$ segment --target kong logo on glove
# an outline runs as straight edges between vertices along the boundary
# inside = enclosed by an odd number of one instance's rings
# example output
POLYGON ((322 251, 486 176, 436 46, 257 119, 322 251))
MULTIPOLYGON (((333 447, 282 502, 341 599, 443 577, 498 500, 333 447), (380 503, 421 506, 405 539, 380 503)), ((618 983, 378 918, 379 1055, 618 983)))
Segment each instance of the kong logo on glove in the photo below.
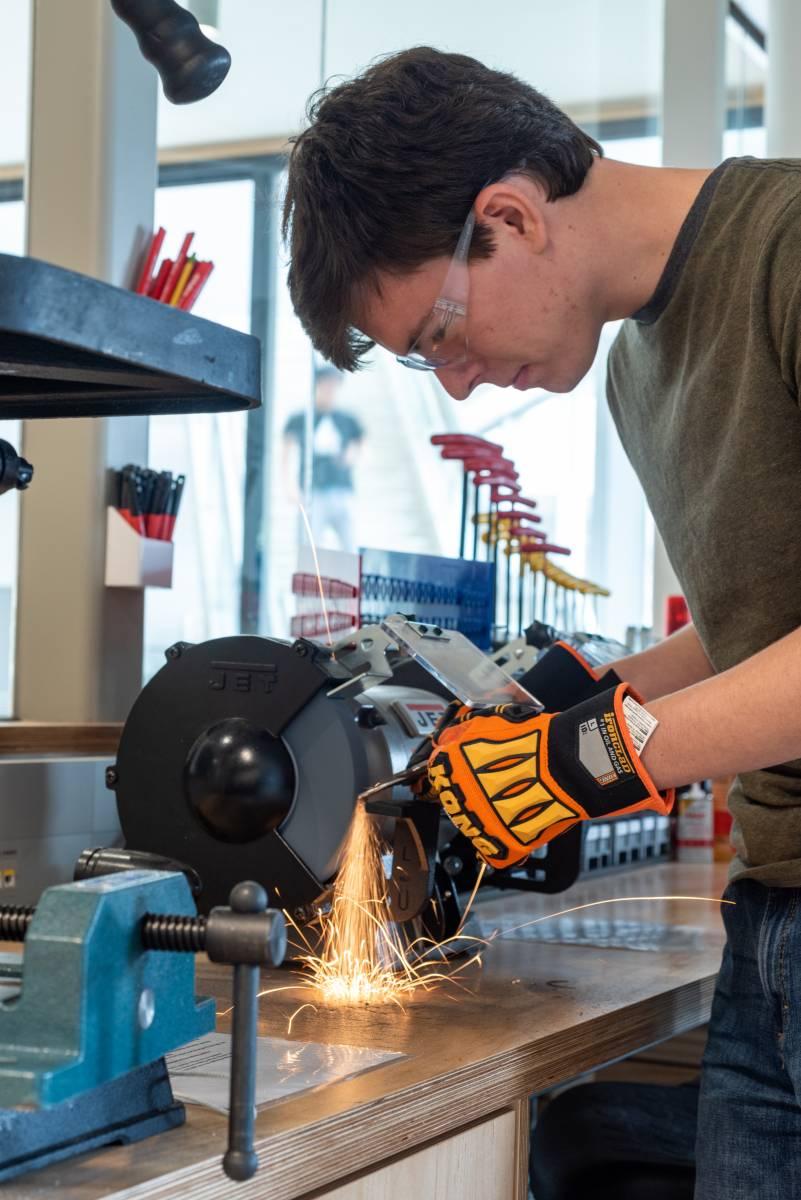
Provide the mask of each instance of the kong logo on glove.
POLYGON ((475 825, 467 814, 461 789, 450 780, 448 774, 448 760, 445 756, 429 764, 429 781, 444 809, 457 829, 472 841, 477 851, 485 857, 504 858, 507 852, 503 846, 486 836, 483 830, 475 825))
POLYGON ((460 749, 471 777, 481 788, 482 804, 467 804, 464 791, 454 777, 458 770, 449 754, 437 755, 429 765, 430 781, 442 805, 459 831, 472 840, 477 852, 494 866, 511 866, 525 858, 535 846, 564 831, 586 815, 579 807, 572 809, 546 787, 539 776, 539 731, 501 742, 486 738, 476 739, 462 743, 460 749))

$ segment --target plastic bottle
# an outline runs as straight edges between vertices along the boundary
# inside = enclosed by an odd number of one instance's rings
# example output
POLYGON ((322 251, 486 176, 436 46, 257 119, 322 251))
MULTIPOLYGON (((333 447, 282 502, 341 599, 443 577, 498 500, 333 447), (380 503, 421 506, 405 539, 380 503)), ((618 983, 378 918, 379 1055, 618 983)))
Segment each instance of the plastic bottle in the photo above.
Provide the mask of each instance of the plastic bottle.
POLYGON ((714 858, 714 814, 713 797, 701 783, 694 783, 679 795, 677 802, 676 855, 677 861, 683 863, 711 863, 714 858))

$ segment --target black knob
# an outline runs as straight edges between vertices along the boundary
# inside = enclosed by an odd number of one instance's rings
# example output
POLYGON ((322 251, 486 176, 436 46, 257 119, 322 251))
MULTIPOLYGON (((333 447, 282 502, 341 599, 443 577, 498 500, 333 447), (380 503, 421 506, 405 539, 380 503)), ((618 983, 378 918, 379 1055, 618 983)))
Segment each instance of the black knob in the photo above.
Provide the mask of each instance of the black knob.
POLYGON ((11 444, 4 440, 0 439, 0 496, 12 489, 23 490, 28 487, 33 477, 33 466, 19 455, 11 444))
POLYGON ((202 731, 188 753, 183 774, 184 792, 189 808, 200 823, 212 836, 224 842, 245 843, 260 839, 279 827, 292 807, 296 782, 294 763, 288 749, 282 740, 244 718, 228 717, 202 731))
POLYGON ((142 54, 158 71, 166 98, 176 104, 192 103, 210 95, 220 86, 230 69, 231 59, 227 50, 204 35, 195 17, 174 0, 111 0, 113 10, 134 32, 142 54))
POLYGON ((229 903, 232 910, 238 913, 253 913, 262 912, 267 908, 268 898, 265 889, 258 883, 254 881, 243 881, 234 886, 230 894, 229 903))
POLYGON ((174 661, 180 658, 184 651, 191 649, 193 644, 188 642, 180 641, 167 648, 164 652, 167 661, 174 661))

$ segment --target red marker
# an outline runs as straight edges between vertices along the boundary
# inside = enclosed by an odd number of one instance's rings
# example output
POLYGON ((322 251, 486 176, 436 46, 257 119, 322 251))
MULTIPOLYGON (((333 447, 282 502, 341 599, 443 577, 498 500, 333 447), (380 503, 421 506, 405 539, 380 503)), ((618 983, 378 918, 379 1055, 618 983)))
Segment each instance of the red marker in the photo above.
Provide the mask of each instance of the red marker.
POLYGON ((154 280, 150 284, 147 294, 150 298, 158 299, 173 264, 172 259, 166 257, 160 265, 158 272, 154 280))
POLYGON ((178 303, 177 307, 183 311, 190 311, 214 268, 214 263, 210 261, 196 263, 195 268, 178 303))
POLYGON ((162 246, 166 232, 164 227, 159 227, 158 231, 152 235, 148 252, 135 288, 137 294, 147 295, 154 267, 162 246))
POLYGON ((164 284, 158 296, 160 301, 169 303, 187 260, 189 250, 194 234, 189 232, 183 240, 179 253, 171 267, 164 284))

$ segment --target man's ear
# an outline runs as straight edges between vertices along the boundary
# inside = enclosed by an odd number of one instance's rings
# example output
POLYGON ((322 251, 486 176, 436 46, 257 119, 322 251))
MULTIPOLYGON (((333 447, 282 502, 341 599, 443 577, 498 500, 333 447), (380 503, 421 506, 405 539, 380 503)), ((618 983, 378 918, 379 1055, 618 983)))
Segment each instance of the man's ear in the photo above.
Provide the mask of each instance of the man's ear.
POLYGON ((523 181, 519 186, 516 180, 501 180, 482 189, 475 202, 476 220, 487 225, 496 238, 504 237, 523 238, 534 253, 541 253, 548 245, 548 233, 543 209, 545 201, 540 189, 533 182, 529 188, 523 181))

